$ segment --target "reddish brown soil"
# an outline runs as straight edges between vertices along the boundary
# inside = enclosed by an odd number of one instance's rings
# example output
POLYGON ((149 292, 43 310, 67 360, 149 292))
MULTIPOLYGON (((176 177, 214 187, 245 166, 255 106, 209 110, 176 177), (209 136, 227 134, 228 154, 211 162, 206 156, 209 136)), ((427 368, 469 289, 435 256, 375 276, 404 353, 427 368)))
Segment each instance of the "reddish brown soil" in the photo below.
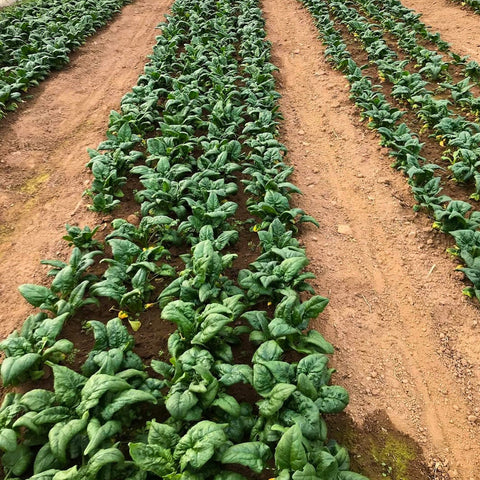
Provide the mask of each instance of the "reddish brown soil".
POLYGON ((1 302, 0 319, 0 338, 5 336, 31 311, 15 288, 22 283, 43 283, 46 269, 39 266, 39 260, 68 255, 69 249, 61 239, 65 232, 65 223, 93 226, 102 222, 102 218, 87 211, 88 200, 82 197, 83 190, 90 184, 91 176, 85 166, 89 159, 86 148, 95 148, 104 138, 110 111, 119 108, 121 98, 136 82, 159 33, 155 28, 164 18, 173 0, 141 0, 125 7, 119 15, 74 54, 68 67, 56 73, 31 92, 33 98, 25 102, 17 112, 8 115, 0 125, 0 168, 1 176, 0 199, 0 289, 1 302))
MULTIPOLYGON (((338 370, 335 381, 350 390, 351 402, 345 415, 333 419, 330 431, 350 446, 356 469, 374 479, 477 479, 479 467, 480 381, 479 305, 462 296, 462 275, 454 272, 454 263, 444 251, 451 241, 431 231, 431 220, 412 211, 412 198, 403 176, 391 169, 387 151, 378 147, 378 138, 360 123, 358 113, 348 98, 347 81, 323 60, 323 49, 309 15, 293 0, 263 0, 274 63, 281 69, 277 76, 283 115, 282 139, 290 150, 289 158, 296 168, 294 181, 305 193, 296 203, 320 220, 320 228, 304 227, 302 239, 311 259, 311 269, 317 276, 314 287, 332 300, 316 325, 338 349, 332 361, 338 370)), ((91 178, 85 168, 87 147, 94 147, 103 139, 110 109, 118 109, 121 97, 135 82, 158 33, 153 29, 167 11, 170 1, 137 0, 74 55, 69 66, 32 91, 33 98, 0 124, 0 303, 0 339, 19 326, 30 310, 15 289, 21 283, 44 283, 46 269, 38 264, 41 259, 67 256, 69 250, 61 240, 66 222, 94 226, 106 219, 86 211, 87 202, 81 195, 91 178)), ((406 5, 425 13, 424 21, 440 31, 456 50, 480 61, 480 18, 445 1, 406 0, 406 5)), ((148 331, 141 338, 148 342, 148 331)))
MULTIPOLYGON (((378 147, 378 138, 361 125, 357 111, 348 100, 347 82, 341 74, 332 70, 323 59, 323 49, 316 39, 317 32, 308 15, 299 5, 287 0, 264 0, 268 34, 273 44, 273 62, 281 68, 278 77, 279 92, 283 95, 280 105, 284 114, 283 139, 289 149, 290 160, 296 167, 295 182, 305 194, 297 203, 320 220, 320 229, 306 228, 303 237, 317 277, 315 284, 319 292, 329 297, 332 301, 317 325, 337 347, 334 363, 339 372, 336 379, 350 391, 351 403, 347 411, 357 425, 359 437, 367 436, 370 423, 381 418, 393 424, 382 426, 387 430, 404 432, 421 445, 433 478, 442 478, 440 471, 449 472, 451 478, 476 479, 480 449, 478 443, 480 356, 477 325, 478 306, 462 296, 461 275, 453 271, 455 265, 445 252, 450 240, 431 231, 431 220, 412 211, 413 201, 404 178, 388 166, 391 162, 385 150, 378 147)), ((420 468, 405 478, 427 478, 420 468)), ((382 470, 368 471, 372 478, 382 478, 382 470)), ((452 26, 451 18, 441 27, 452 26)), ((368 452, 361 450, 363 458, 368 452)))

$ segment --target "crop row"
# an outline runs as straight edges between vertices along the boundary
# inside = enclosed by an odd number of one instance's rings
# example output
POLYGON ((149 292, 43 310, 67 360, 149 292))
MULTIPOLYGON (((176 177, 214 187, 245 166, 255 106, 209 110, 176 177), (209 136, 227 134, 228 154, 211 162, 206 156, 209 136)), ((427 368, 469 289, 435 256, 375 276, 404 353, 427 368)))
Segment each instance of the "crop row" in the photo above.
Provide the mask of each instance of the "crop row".
MULTIPOLYGON (((411 118, 409 111, 416 112, 420 121, 420 129, 433 128, 432 136, 444 146, 447 142, 451 149, 456 148, 449 168, 457 179, 466 182, 477 175, 480 136, 478 123, 464 118, 447 109, 451 102, 445 99, 436 99, 419 72, 413 73, 405 68, 409 60, 398 59, 398 54, 389 47, 383 36, 387 32, 374 26, 352 6, 359 3, 378 19, 387 17, 387 12, 398 12, 392 18, 401 12, 406 20, 395 27, 399 45, 407 35, 416 44, 417 62, 425 48, 418 44, 416 36, 425 31, 416 14, 409 17, 403 6, 396 0, 382 3, 382 9, 378 6, 379 2, 364 0, 348 3, 329 1, 308 0, 304 2, 314 17, 326 48, 326 54, 335 66, 345 74, 351 85, 351 97, 362 111, 361 117, 368 120, 368 126, 377 130, 381 137, 381 144, 389 148, 395 166, 406 174, 417 204, 414 209, 425 208, 435 219, 434 227, 453 236, 457 245, 448 251, 463 260, 464 264, 459 268, 474 285, 463 290, 465 294, 480 298, 480 270, 478 266, 480 239, 480 213, 467 201, 453 199, 442 192, 446 179, 444 166, 421 155, 425 144, 418 139, 422 132, 413 130, 409 125, 411 118), (345 37, 346 31, 353 39, 352 44, 359 43, 365 52, 366 64, 357 64, 347 45, 345 37), (375 84, 364 73, 375 64, 381 84, 375 84), (405 122, 400 121, 405 116, 410 119, 405 122), (391 86, 384 94, 386 84, 391 86), (391 104, 396 100, 399 108, 391 104)), ((432 61, 438 64, 443 61, 443 57, 433 50, 429 57, 417 67, 430 69, 432 61)), ((429 40, 447 49, 438 35, 429 33, 429 40)), ((460 63, 465 69, 468 64, 464 58, 460 63)))
POLYGON ((480 13, 480 1, 478 0, 451 0, 455 3, 458 3, 464 6, 466 5, 472 8, 475 13, 480 13))
POLYGON ((127 0, 84 0, 80 1, 68 0, 40 0, 33 2, 26 2, 0 10, 0 119, 9 111, 16 109, 18 102, 27 90, 47 77, 51 70, 59 69, 69 61, 68 53, 82 45, 86 38, 105 24, 125 4, 127 0))
MULTIPOLYGON (((338 21, 344 24, 362 43, 368 55, 369 61, 377 66, 380 78, 392 85, 391 96, 399 102, 411 108, 422 123, 422 132, 430 128, 439 143, 447 148, 443 153, 442 160, 447 161, 454 180, 466 185, 475 180, 475 190, 471 197, 478 200, 480 189, 480 174, 478 170, 480 163, 480 129, 477 116, 470 120, 452 110, 452 105, 478 113, 480 100, 470 92, 469 77, 457 83, 442 82, 441 88, 444 93, 441 99, 435 98, 440 93, 429 81, 438 80, 440 76, 447 77, 449 65, 437 51, 427 49, 419 45, 408 26, 396 24, 394 29, 399 42, 421 69, 417 72, 412 73, 406 69, 410 60, 399 60, 396 52, 390 48, 371 23, 354 8, 337 3, 332 3, 332 8, 338 21)), ((381 11, 371 0, 357 2, 363 5, 368 4, 370 12, 374 11, 375 19, 384 18, 385 5, 381 11)), ((392 25, 389 21, 387 28, 392 25)))
POLYGON ((6 477, 40 480, 124 478, 134 480, 154 478, 236 480, 265 477, 358 480, 365 478, 350 471, 347 451, 328 439, 324 415, 341 411, 349 401, 345 389, 328 383, 333 372, 326 363, 334 348, 315 330, 309 330, 309 323, 323 311, 328 300, 313 293, 306 254, 295 237, 300 222, 316 222, 300 209, 291 206, 291 196, 299 191, 288 179, 293 169, 284 163, 285 148, 277 139, 278 120, 273 72, 260 9, 254 0, 177 0, 137 86, 123 98, 120 113, 112 112, 106 141, 89 154, 94 181, 90 190, 95 210, 110 211, 122 205, 124 199, 133 196, 141 213, 138 223, 116 218, 104 242, 95 237, 96 229, 68 227, 67 240, 75 246, 68 262, 48 261, 53 279, 50 286, 23 285, 20 290, 25 299, 43 311, 29 317, 22 328, 0 344, 6 356, 0 371, 5 385, 38 379, 50 368, 53 372, 53 390, 36 388, 23 394, 9 393, 0 409, 0 447, 6 477), (86 323, 96 339, 79 373, 60 364, 75 348, 68 339, 57 340, 65 323, 113 310, 119 314, 108 321, 91 320, 86 323), (146 318, 158 322, 170 322, 176 328, 168 338, 168 352, 154 359, 148 369, 134 350, 135 331, 148 328, 146 318), (233 251, 255 242, 257 257, 245 266, 233 251), (122 321, 129 321, 132 335, 122 321))

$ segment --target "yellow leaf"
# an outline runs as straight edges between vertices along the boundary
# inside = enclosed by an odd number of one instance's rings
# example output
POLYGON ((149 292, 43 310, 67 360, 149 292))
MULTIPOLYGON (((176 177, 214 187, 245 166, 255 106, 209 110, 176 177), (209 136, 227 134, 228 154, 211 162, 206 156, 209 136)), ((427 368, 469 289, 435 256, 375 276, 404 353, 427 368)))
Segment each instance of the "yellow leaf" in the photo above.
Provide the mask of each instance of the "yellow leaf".
POLYGON ((131 327, 134 332, 138 331, 141 326, 141 322, 137 320, 129 320, 129 323, 131 327))
POLYGON ((118 314, 118 318, 123 319, 125 319, 129 317, 128 313, 124 311, 120 311, 118 314))

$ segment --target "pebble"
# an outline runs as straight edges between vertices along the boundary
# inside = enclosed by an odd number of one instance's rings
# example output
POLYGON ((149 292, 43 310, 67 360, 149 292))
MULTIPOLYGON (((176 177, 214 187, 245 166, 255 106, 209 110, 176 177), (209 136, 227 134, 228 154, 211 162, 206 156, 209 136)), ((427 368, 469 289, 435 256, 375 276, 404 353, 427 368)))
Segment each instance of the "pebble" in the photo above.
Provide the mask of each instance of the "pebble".
POLYGON ((477 416, 473 415, 469 415, 467 418, 469 422, 476 422, 477 418, 477 416))
POLYGON ((297 49, 293 51, 294 54, 298 54, 301 52, 299 51, 301 50, 297 49))
POLYGON ((426 244, 431 245, 434 243, 433 240, 434 239, 427 239, 426 244))
POLYGON ((301 136, 305 135, 305 131, 304 130, 300 130, 297 132, 299 136, 300 134, 301 136))
POLYGON ((352 230, 350 226, 346 224, 339 224, 337 228, 338 233, 345 235, 351 235, 353 234, 352 230))
POLYGON ((132 224, 136 226, 138 226, 140 222, 140 221, 139 217, 133 214, 127 216, 127 221, 132 224))

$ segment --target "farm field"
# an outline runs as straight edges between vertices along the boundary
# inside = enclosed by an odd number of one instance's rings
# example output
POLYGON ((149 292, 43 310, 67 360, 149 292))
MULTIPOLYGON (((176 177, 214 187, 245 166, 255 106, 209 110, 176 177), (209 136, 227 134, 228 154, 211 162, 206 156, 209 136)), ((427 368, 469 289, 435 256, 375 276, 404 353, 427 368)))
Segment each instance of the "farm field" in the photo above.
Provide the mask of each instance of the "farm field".
MULTIPOLYGON (((348 390, 351 402, 344 413, 329 418, 329 434, 350 450, 353 470, 374 479, 475 479, 479 468, 480 388, 480 358, 478 302, 461 294, 466 282, 445 250, 453 245, 453 238, 431 229, 432 221, 425 212, 413 212, 414 199, 403 174, 391 168, 387 149, 379 146, 379 135, 368 129, 350 98, 347 78, 324 59, 324 49, 310 14, 294 0, 262 1, 268 39, 271 43, 272 62, 280 69, 275 75, 282 120, 279 139, 288 149, 288 161, 296 168, 291 180, 305 195, 295 197, 294 204, 318 220, 319 228, 307 223, 302 225, 299 240, 305 247, 315 279, 310 281, 317 293, 331 300, 314 326, 336 347, 330 364, 338 370, 332 381, 348 390)), ((86 211, 91 200, 81 195, 92 181, 86 148, 94 148, 105 139, 109 111, 119 109, 121 96, 133 87, 159 32, 153 29, 168 11, 171 3, 136 0, 73 55, 69 65, 29 92, 33 97, 0 122, 0 221, 0 303, 0 337, 5 338, 33 311, 18 293, 17 286, 24 283, 46 284, 47 267, 39 265, 40 259, 68 258, 71 250, 62 239, 65 223, 106 227, 116 213, 102 214, 86 211)), ((402 4, 424 14, 422 20, 451 44, 451 50, 480 62, 480 17, 451 2, 406 0, 402 4)), ((145 324, 137 331, 137 343, 142 351, 165 348, 165 339, 151 338, 145 324)), ((70 332, 82 345, 89 345, 82 333, 70 332)))

